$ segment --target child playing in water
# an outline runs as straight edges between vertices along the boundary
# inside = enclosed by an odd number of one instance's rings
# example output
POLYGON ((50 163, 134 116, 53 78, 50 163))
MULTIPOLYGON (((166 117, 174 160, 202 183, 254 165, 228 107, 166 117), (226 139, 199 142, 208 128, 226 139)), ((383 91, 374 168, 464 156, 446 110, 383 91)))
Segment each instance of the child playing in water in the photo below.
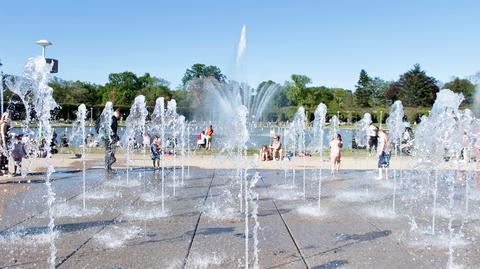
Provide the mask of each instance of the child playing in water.
POLYGON ((161 139, 157 136, 155 136, 150 146, 151 156, 151 158, 153 162, 153 167, 155 168, 159 168, 160 166, 161 145, 161 139))
POLYGON ((22 161, 27 155, 27 153, 25 147, 25 143, 21 140, 23 139, 23 135, 18 135, 15 137, 15 141, 11 155, 14 161, 14 174, 12 175, 16 176, 17 174, 17 167, 20 174, 21 173, 22 161))
POLYGON ((379 159, 378 160, 378 168, 379 174, 377 178, 379 180, 383 178, 382 168, 383 169, 385 170, 385 178, 388 179, 388 169, 390 162, 390 158, 391 154, 389 148, 389 143, 387 134, 381 129, 379 129, 378 134, 378 145, 377 154, 379 159))
POLYGON ((342 143, 342 139, 340 134, 336 134, 338 135, 329 143, 330 151, 330 158, 332 163, 331 172, 333 176, 336 170, 337 174, 338 173, 340 166, 341 156, 341 152, 340 152, 343 145, 342 143))

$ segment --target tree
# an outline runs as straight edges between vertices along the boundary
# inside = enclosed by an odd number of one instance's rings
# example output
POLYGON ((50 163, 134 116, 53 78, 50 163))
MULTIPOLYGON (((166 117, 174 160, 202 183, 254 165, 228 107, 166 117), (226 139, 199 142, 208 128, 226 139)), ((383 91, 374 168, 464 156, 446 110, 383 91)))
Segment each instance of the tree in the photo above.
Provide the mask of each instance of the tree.
POLYGON ((357 83, 355 93, 354 92, 356 102, 359 106, 364 107, 370 107, 370 106, 369 102, 372 94, 372 88, 371 86, 372 80, 364 69, 362 69, 360 73, 359 79, 357 83))
POLYGON ((391 83, 377 77, 375 77, 371 82, 371 105, 374 107, 384 107, 389 105, 388 102, 388 98, 387 100, 386 95, 390 87, 391 83))
POLYGON ((304 75, 292 74, 291 77, 292 82, 286 82, 285 87, 286 87, 287 97, 290 102, 294 105, 303 105, 305 100, 306 95, 305 88, 306 90, 306 85, 311 83, 311 79, 308 77, 304 75))
POLYGON ((215 66, 205 66, 207 65, 197 63, 197 64, 192 65, 191 69, 187 69, 182 79, 182 82, 184 86, 191 80, 195 78, 205 78, 212 77, 219 81, 220 82, 225 82, 226 78, 226 76, 221 72, 220 68, 219 68, 215 66))
POLYGON ((111 101, 115 104, 122 105, 131 105, 131 103, 135 97, 137 92, 142 88, 142 83, 134 73, 127 71, 120 73, 112 73, 108 76, 109 80, 102 89, 104 101, 111 101))
POLYGON ((425 71, 422 70, 419 64, 415 64, 413 68, 400 76, 399 80, 391 85, 387 95, 387 97, 393 100, 400 99, 405 106, 413 107, 424 106, 431 106, 435 100, 436 94, 440 88, 436 85, 437 81, 435 78, 427 76, 425 71))
POLYGON ((449 89, 457 93, 461 93, 463 94, 465 98, 464 102, 468 104, 474 103, 473 102, 473 97, 475 90, 475 86, 470 80, 466 79, 461 79, 457 77, 451 81, 444 84, 442 88, 445 89, 449 89))

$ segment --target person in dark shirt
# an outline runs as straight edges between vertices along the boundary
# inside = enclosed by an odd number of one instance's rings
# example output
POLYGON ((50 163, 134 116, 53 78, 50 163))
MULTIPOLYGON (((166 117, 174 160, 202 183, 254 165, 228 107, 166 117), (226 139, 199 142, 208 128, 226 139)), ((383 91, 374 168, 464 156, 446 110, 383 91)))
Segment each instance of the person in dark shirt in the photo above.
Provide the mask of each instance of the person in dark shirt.
POLYGON ((118 109, 113 112, 111 127, 112 133, 110 141, 106 143, 105 162, 105 164, 107 172, 111 172, 113 171, 112 166, 116 161, 115 153, 115 149, 116 145, 119 140, 118 131, 118 120, 120 117, 120 110, 118 109))

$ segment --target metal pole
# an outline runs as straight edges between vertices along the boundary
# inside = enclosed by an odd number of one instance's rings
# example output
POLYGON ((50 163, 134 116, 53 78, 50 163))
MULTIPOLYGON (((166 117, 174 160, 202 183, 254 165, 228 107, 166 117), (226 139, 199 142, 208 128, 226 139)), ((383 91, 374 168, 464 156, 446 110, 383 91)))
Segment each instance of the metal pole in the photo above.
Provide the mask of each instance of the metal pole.
MULTIPOLYGON (((3 71, 0 70, 0 102, 1 102, 0 107, 0 118, 3 113, 4 109, 4 96, 3 79, 3 71)), ((0 69, 2 65, 0 62, 0 69)))

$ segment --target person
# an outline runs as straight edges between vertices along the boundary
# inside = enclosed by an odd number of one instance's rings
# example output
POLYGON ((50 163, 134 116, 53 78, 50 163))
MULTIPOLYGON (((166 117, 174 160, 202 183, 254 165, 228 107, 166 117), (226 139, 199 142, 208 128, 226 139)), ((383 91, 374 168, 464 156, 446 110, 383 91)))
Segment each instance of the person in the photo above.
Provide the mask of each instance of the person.
POLYGON ((206 140, 205 131, 202 131, 197 137, 197 147, 200 148, 205 148, 206 146, 206 140))
POLYGON ((14 171, 13 176, 19 175, 17 173, 17 167, 20 174, 21 172, 22 164, 22 160, 27 157, 27 152, 25 147, 25 143, 23 141, 23 136, 24 135, 20 134, 15 137, 15 141, 11 155, 13 160, 14 160, 14 171))
POLYGON ((331 170, 331 174, 334 175, 336 170, 337 174, 338 173, 340 168, 341 156, 341 148, 343 147, 342 138, 340 134, 337 134, 335 138, 331 140, 329 144, 330 152, 330 158, 332 163, 331 170))
POLYGON ((260 151, 260 160, 262 161, 266 161, 270 160, 270 152, 267 146, 268 145, 263 145, 260 151))
POLYGON ((161 149, 161 140, 159 136, 155 136, 150 146, 151 159, 153 162, 153 167, 156 168, 160 168, 161 149))
POLYGON ((375 150, 377 150, 378 144, 378 139, 377 135, 378 129, 373 123, 374 122, 370 122, 369 126, 367 130, 368 140, 368 151, 370 156, 373 148, 375 148, 375 150))
POLYGON ((379 129, 378 134, 378 146, 377 150, 378 160, 378 171, 379 173, 377 179, 382 179, 383 175, 382 170, 385 170, 385 178, 388 179, 388 169, 390 162, 390 158, 391 154, 389 148, 389 143, 387 134, 383 131, 383 130, 379 129))
POLYGON ((405 154, 407 155, 411 155, 412 153, 414 137, 413 131, 410 127, 406 127, 404 132, 402 136, 402 141, 400 147, 401 151, 405 154))
POLYGON ((61 143, 62 147, 69 147, 69 140, 66 134, 67 133, 63 133, 63 134, 61 138, 61 143))
POLYGON ((214 132, 212 125, 210 125, 207 129, 205 133, 206 137, 206 149, 209 150, 211 149, 211 145, 212 139, 214 132))
POLYGON ((271 155, 274 160, 280 160, 282 155, 282 145, 280 141, 280 136, 275 134, 273 142, 269 147, 269 151, 270 157, 271 155))
POLYGON ((118 131, 118 120, 120 117, 120 110, 118 109, 116 110, 115 110, 112 116, 111 129, 111 134, 110 141, 107 141, 106 143, 105 160, 105 164, 107 172, 113 172, 112 165, 116 162, 115 151, 116 144, 119 140, 118 131))
POLYGON ((0 154, 0 171, 4 176, 8 176, 9 175, 8 170, 8 165, 10 137, 10 115, 8 111, 3 113, 0 119, 0 154))

